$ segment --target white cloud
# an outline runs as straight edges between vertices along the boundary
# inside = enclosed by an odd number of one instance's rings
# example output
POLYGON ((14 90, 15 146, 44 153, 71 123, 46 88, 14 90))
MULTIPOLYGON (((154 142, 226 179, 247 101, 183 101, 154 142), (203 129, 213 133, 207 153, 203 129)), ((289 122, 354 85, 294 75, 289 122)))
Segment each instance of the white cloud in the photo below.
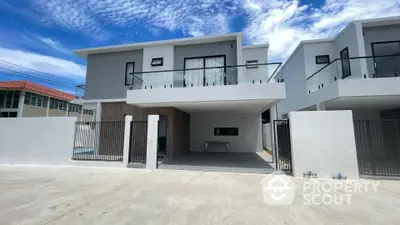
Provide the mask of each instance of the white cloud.
MULTIPOLYGON (((56 76, 64 77, 81 79, 85 77, 86 71, 86 66, 78 64, 74 62, 62 59, 44 55, 18 50, 9 49, 0 47, 0 60, 15 64, 23 67, 35 70, 41 72, 50 74, 54 74, 56 76)), ((2 64, 2 68, 6 65, 2 64)))
POLYGON ((71 50, 63 46, 60 42, 53 40, 49 38, 43 37, 39 37, 38 39, 52 49, 63 54, 68 55, 73 55, 71 50))
POLYGON ((298 0, 293 1, 281 0, 244 0, 244 8, 248 17, 248 24, 244 31, 245 39, 248 43, 254 44, 270 42, 270 54, 274 60, 284 60, 295 48, 301 40, 332 37, 347 25, 352 20, 380 17, 384 17, 400 15, 400 0, 326 0, 325 4, 319 8, 314 8, 313 5, 306 5, 300 6, 298 0))
POLYGON ((237 15, 240 0, 162 0, 158 1, 150 0, 36 0, 32 3, 44 14, 43 20, 67 29, 73 30, 99 37, 105 35, 110 27, 122 27, 125 29, 132 28, 136 25, 142 23, 146 26, 160 28, 172 31, 180 30, 188 34, 195 36, 219 33, 224 33, 229 31, 229 18, 237 15))

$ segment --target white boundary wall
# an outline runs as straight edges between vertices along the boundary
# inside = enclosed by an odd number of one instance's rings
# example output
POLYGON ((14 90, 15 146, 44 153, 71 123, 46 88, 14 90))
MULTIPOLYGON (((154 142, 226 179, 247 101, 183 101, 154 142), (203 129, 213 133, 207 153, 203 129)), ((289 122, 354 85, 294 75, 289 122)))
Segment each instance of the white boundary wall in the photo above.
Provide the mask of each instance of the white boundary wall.
POLYGON ((35 118, 0 118, 0 164, 34 164, 57 165, 68 165, 72 156, 74 141, 75 123, 77 118, 73 117, 39 117, 35 118))
POLYGON ((349 109, 348 111, 315 111, 293 112, 289 113, 292 155, 293 176, 302 177, 304 172, 311 171, 318 174, 318 178, 331 178, 339 173, 350 178, 359 178, 356 149, 352 113, 349 109))

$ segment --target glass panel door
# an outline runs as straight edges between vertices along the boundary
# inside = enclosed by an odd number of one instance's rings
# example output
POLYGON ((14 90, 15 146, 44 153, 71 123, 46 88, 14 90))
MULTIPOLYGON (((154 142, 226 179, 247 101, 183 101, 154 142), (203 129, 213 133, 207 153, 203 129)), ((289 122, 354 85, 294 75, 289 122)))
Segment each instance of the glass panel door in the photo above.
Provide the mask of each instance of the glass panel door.
MULTIPOLYGON (((224 85, 225 69, 226 68, 214 68, 212 69, 206 69, 205 72, 205 85, 208 86, 217 86, 224 85)), ((224 67, 225 65, 225 58, 223 57, 209 57, 205 59, 205 66, 206 68, 215 67, 224 67)))
POLYGON ((186 86, 190 87, 194 87, 203 86, 204 80, 203 82, 204 74, 204 64, 204 58, 196 58, 192 59, 185 59, 185 78, 186 86), (192 70, 186 70, 188 69, 194 69, 192 70))
POLYGON ((392 77, 400 74, 400 41, 395 42, 379 43, 372 43, 372 50, 374 58, 375 77, 392 77))

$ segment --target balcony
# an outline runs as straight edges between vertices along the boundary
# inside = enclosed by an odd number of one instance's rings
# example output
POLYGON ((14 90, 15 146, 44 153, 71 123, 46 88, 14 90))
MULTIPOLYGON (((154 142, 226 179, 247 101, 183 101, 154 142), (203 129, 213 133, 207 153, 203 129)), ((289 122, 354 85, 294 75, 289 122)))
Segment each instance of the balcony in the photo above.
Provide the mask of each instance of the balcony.
MULTIPOLYGON (((307 83, 308 93, 310 94, 323 88, 339 80, 352 80, 352 82, 356 82, 356 80, 365 79, 387 78, 394 78, 400 76, 400 55, 391 55, 389 56, 385 56, 353 57, 345 59, 336 59, 319 70, 307 78, 307 83)), ((391 79, 386 79, 389 83, 391 79)))
POLYGON ((274 78, 281 63, 264 63, 262 64, 239 65, 233 66, 200 68, 176 70, 137 72, 128 75, 126 81, 128 87, 127 96, 127 103, 142 107, 181 107, 196 104, 201 107, 209 105, 210 107, 217 108, 222 104, 228 104, 234 107, 248 107, 252 102, 257 109, 276 101, 285 98, 285 87, 283 83, 277 83, 274 78), (238 102, 247 104, 238 105, 238 102))
POLYGON ((258 84, 276 82, 273 78, 276 72, 281 65, 281 63, 264 63, 260 64, 238 65, 233 66, 219 67, 197 68, 174 70, 136 72, 128 74, 126 78, 126 84, 130 90, 166 88, 185 88, 196 87, 219 86, 245 84, 258 84))

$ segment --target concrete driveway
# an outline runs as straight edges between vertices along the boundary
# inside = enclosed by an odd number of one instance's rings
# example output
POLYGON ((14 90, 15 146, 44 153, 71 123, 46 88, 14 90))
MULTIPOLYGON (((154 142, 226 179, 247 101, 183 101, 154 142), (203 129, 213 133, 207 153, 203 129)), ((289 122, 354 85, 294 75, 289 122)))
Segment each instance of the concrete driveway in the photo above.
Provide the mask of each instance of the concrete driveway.
MULTIPOLYGON (((400 181, 381 181, 378 192, 360 193, 353 194, 351 204, 341 205, 304 205, 301 197, 296 195, 293 204, 288 206, 271 206, 266 204, 262 198, 260 182, 265 175, 253 174, 160 170, 152 172, 136 169, 119 169, 60 167, 4 167, 0 168, 0 224, 142 224, 331 224, 400 224, 400 181)), ((295 179, 295 185, 301 187, 302 179, 295 179)))

